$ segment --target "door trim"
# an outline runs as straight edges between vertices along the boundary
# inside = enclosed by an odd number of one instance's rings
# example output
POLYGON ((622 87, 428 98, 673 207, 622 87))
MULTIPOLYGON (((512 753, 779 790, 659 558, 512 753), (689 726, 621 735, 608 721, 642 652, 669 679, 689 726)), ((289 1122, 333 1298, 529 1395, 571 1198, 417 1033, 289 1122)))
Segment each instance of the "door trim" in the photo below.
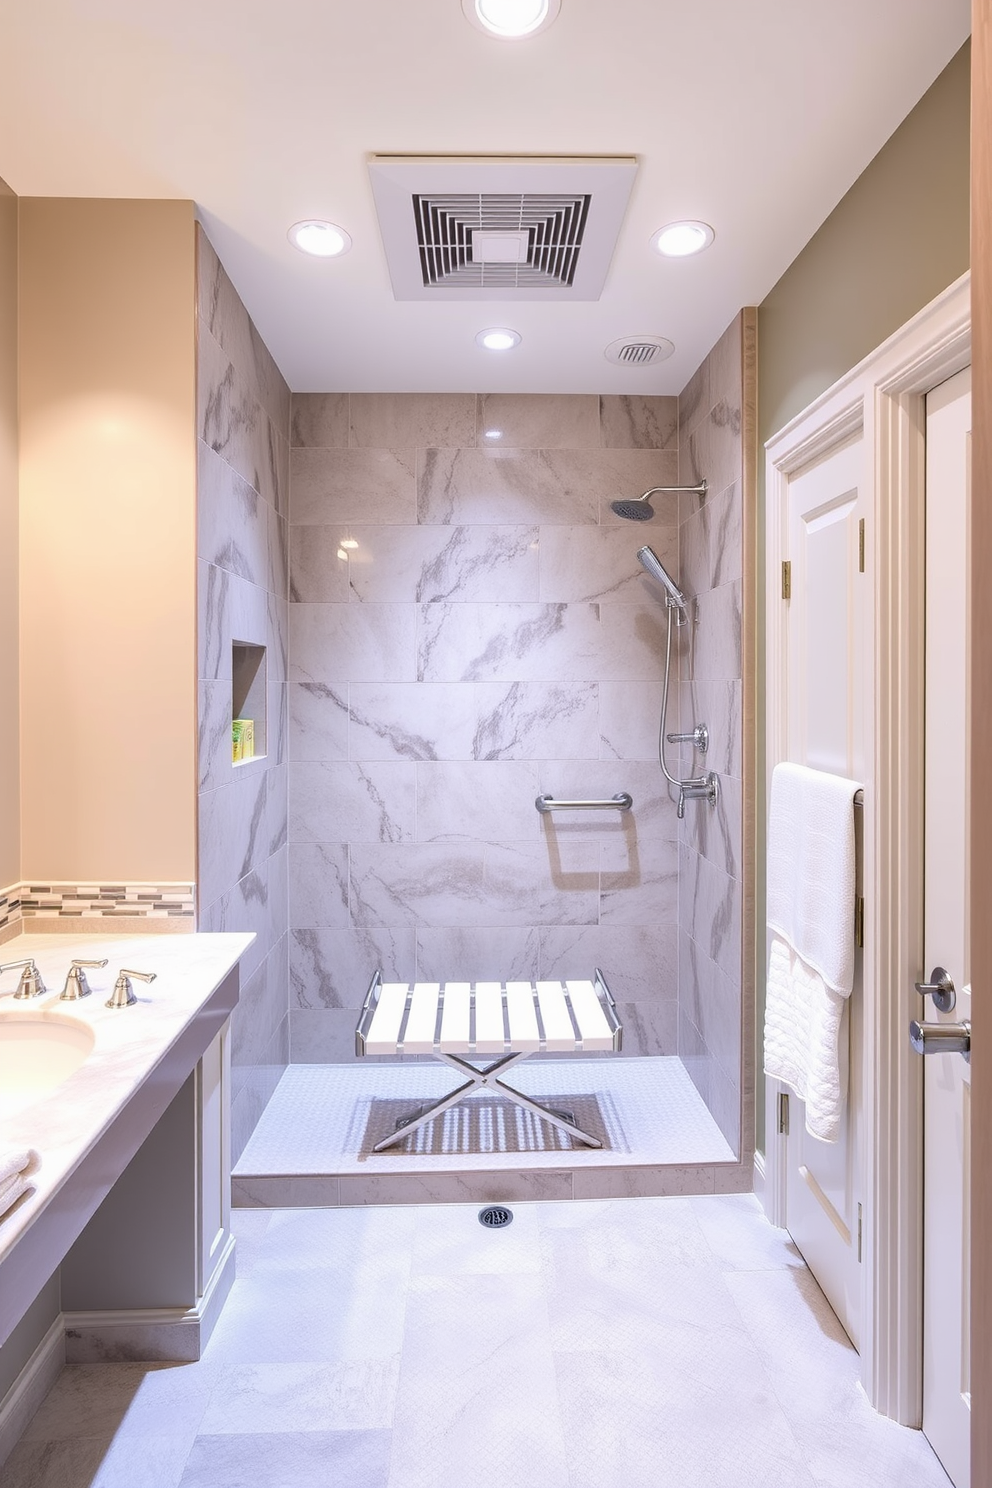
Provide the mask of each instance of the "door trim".
MULTIPOLYGON (((866 539, 866 580, 875 586, 871 766, 865 785, 864 1143, 860 1186, 865 1204, 862 1291, 862 1384, 874 1408, 902 1424, 919 1427, 922 1417, 922 1068, 908 1044, 909 991, 920 970, 922 949, 923 652, 925 401, 926 393, 971 362, 970 279, 967 273, 766 443, 766 574, 778 575, 783 558, 788 481, 797 471, 862 430, 874 474, 866 539)), ((767 793, 772 766, 784 757, 786 615, 769 588, 766 610, 767 793)), ((765 1208, 773 1224, 784 1220, 786 1145, 777 1132, 773 1109, 780 1082, 766 1081, 765 1208)))

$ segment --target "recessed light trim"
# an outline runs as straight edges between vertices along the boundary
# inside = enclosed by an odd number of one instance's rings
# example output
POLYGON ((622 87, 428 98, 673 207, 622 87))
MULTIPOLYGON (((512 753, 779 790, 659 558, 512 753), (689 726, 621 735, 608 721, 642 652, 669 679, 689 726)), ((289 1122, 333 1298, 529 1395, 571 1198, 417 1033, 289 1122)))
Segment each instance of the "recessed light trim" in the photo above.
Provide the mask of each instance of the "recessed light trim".
POLYGON ((691 256, 705 250, 714 240, 715 234, 713 228, 702 221, 685 220, 669 223, 652 236, 652 246, 663 256, 677 258, 691 256))
POLYGON ((467 20, 490 36, 503 40, 517 40, 533 36, 551 25, 559 13, 561 0, 462 0, 462 8, 467 20))
POLYGON ((510 328, 489 328, 479 332, 476 337, 476 343, 481 347, 490 351, 507 351, 519 345, 522 339, 520 333, 510 328))
POLYGON ((351 248, 352 240, 349 234, 338 225, 323 220, 311 219, 295 223, 288 231, 288 238, 297 249, 311 256, 326 258, 341 256, 351 248))

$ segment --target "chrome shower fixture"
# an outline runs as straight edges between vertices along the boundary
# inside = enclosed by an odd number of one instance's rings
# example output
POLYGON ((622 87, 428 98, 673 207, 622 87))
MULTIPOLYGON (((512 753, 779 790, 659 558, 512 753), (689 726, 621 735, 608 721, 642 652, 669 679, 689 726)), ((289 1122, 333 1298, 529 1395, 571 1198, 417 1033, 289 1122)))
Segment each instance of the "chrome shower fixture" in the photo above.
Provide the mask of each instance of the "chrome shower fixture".
POLYGON ((685 624, 687 616, 685 596, 671 577, 652 548, 646 545, 638 550, 637 556, 642 566, 650 576, 663 585, 666 591, 666 604, 677 611, 677 625, 685 624))
POLYGON ((615 514, 627 520, 642 521, 651 519, 656 515, 650 504, 649 498, 656 493, 667 494, 685 493, 705 496, 707 489, 707 480, 703 480, 695 486, 683 486, 655 487, 650 489, 637 498, 612 502, 611 509, 615 514))

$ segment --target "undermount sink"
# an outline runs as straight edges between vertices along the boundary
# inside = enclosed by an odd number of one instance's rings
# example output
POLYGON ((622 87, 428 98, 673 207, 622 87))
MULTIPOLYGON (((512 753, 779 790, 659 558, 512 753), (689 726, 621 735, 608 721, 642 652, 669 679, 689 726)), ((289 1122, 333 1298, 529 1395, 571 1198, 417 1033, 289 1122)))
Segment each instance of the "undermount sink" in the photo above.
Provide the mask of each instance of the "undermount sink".
POLYGON ((0 1119, 6 1118, 27 1107, 60 1085, 83 1064, 94 1046, 95 1034, 88 1025, 74 1018, 52 1012, 43 1018, 27 1011, 23 1013, 10 1011, 0 1014, 0 1119))

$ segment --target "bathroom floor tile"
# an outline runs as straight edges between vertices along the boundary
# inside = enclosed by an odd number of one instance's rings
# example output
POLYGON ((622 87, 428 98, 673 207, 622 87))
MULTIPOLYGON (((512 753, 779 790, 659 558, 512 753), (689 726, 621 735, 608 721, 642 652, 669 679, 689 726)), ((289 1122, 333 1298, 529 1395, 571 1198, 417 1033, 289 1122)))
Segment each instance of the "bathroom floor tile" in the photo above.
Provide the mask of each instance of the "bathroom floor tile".
POLYGON ((245 1435, 202 1435, 196 1440, 180 1482, 180 1488, 386 1488, 389 1470, 390 1432, 349 1430, 328 1432, 256 1433, 245 1435))
POLYGON ((66 1367, 2 1471, 3 1488, 480 1488, 801 1488, 949 1488, 924 1436, 876 1416, 860 1389, 858 1357, 787 1235, 769 1225, 752 1195, 517 1203, 511 1225, 493 1232, 478 1224, 478 1204, 236 1212, 233 1227, 248 1255, 202 1361, 187 1366, 95 1365, 66 1367))

